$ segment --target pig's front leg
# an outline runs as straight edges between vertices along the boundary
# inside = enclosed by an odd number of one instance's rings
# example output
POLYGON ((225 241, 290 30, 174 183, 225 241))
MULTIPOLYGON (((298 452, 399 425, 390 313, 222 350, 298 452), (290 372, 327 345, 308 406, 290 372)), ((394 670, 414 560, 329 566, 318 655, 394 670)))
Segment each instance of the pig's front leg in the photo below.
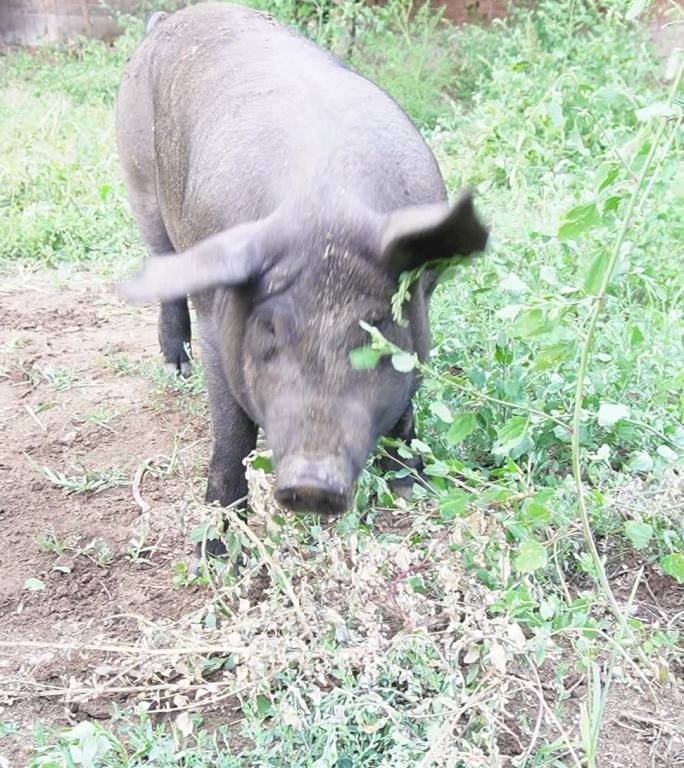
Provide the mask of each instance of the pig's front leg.
MULTIPOLYGON (((209 467, 206 497, 207 503, 217 502, 222 506, 228 506, 247 495, 247 482, 243 460, 256 446, 257 426, 244 412, 235 400, 223 373, 219 359, 212 349, 212 345, 205 345, 205 353, 204 368, 209 397, 212 421, 214 443, 212 456, 209 467)), ((214 556, 225 554, 225 546, 220 539, 206 541, 206 552, 214 556)), ((200 558, 202 553, 202 545, 198 544, 195 557, 200 558)))

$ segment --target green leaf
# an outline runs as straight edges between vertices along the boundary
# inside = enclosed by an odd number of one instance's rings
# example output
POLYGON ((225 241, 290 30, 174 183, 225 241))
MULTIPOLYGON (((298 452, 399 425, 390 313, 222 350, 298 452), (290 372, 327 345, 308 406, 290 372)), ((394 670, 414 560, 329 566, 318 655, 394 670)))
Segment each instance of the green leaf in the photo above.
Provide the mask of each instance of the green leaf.
POLYGON ((521 293, 528 292, 529 288, 526 283, 521 280, 515 273, 507 273, 501 281, 499 287, 503 290, 510 291, 514 293, 521 293))
POLYGON ((417 359, 415 354, 404 352, 400 352, 392 355, 391 361, 394 368, 400 372, 408 372, 414 369, 417 364, 417 359))
POLYGON ((626 12, 625 16, 626 20, 631 21, 635 20, 646 8, 649 3, 649 0, 632 0, 626 12))
POLYGON ((543 545, 533 539, 527 539, 521 543, 513 564, 516 571, 524 573, 531 573, 546 566, 548 559, 547 551, 543 545))
POLYGON ((673 578, 680 584, 684 583, 684 555, 678 552, 667 555, 660 560, 660 564, 664 571, 673 578))
POLYGON ((461 443, 475 430, 477 423, 475 414, 471 413, 465 413, 457 415, 453 420, 453 423, 446 436, 447 441, 452 445, 457 445, 461 443))
POLYGON ((534 498, 527 500, 524 505, 524 512, 527 522, 532 525, 539 526, 545 525, 550 519, 550 512, 546 505, 541 500, 534 498))
POLYGON ((601 223, 601 219, 596 202, 573 207, 566 215, 558 231, 558 238, 563 241, 568 240, 576 240, 578 237, 591 228, 601 223))
POLYGON ((634 452, 631 457, 628 463, 628 468, 633 472, 649 472, 653 469, 654 465, 653 459, 648 452, 642 450, 634 452))
POLYGON ((349 356, 352 367, 356 370, 374 369, 383 354, 383 353, 367 345, 350 350, 349 356))
POLYGON ((606 428, 612 428, 619 420, 630 418, 630 411, 628 407, 622 404, 614 404, 603 402, 600 405, 598 413, 598 422, 601 427, 606 428))
POLYGON ((679 454, 675 451, 671 449, 668 445, 660 444, 656 450, 659 456, 669 463, 675 463, 679 458, 679 454))
POLYGON ((221 538, 220 535, 216 528, 207 521, 205 521, 193 527, 190 532, 189 538, 194 543, 201 543, 206 538, 207 541, 221 538))
POLYGON ((446 463, 439 461, 435 461, 431 463, 426 465, 423 470, 426 475, 436 477, 444 477, 448 476, 449 472, 449 468, 446 463))
POLYGON ((443 521, 448 521, 466 514, 468 502, 470 498, 470 494, 460 489, 453 489, 446 497, 442 497, 439 502, 440 514, 443 521))
POLYGON ((619 173, 619 169, 615 166, 609 165, 604 165, 599 173, 597 177, 598 185, 598 191, 599 193, 603 191, 612 184, 612 183, 617 177, 619 173))
POLYGON ((575 351, 575 341, 562 341, 544 346, 536 356, 533 365, 534 370, 540 371, 549 369, 564 361, 571 359, 575 351))
POLYGON ((672 107, 665 102, 654 102, 642 108, 635 111, 635 115, 640 122, 644 122, 655 117, 669 117, 672 113, 672 107))
POLYGON ((539 609, 539 612, 542 618, 548 621, 555 615, 557 606, 556 602, 553 598, 549 598, 541 601, 539 609))
POLYGON ((612 195, 605 200, 603 206, 603 212, 606 213, 616 211, 620 203, 623 199, 623 195, 612 195))
POLYGON ((264 695, 260 694, 256 696, 256 703, 259 714, 263 717, 267 717, 273 715, 273 707, 271 702, 269 698, 264 695))
POLYGON ((441 401, 436 401, 430 404, 430 411, 443 422, 449 424, 453 423, 453 417, 448 407, 441 401))
POLYGON ((24 589, 31 591, 39 591, 45 589, 45 583, 41 580, 37 578, 32 577, 27 579, 24 583, 24 589))
POLYGON ((512 416, 498 431, 498 438, 493 450, 493 454, 503 456, 507 455, 521 443, 525 438, 527 434, 529 419, 524 416, 512 416))
POLYGON ((403 442, 396 445, 396 450, 398 454, 401 458, 407 459, 411 459, 413 457, 413 453, 403 442))
POLYGON ((584 279, 583 284, 585 291, 592 295, 598 294, 604 274, 608 264, 608 253, 602 250, 594 259, 584 279))
POLYGON ((258 470, 262 470, 267 473, 273 473, 273 464, 271 458, 263 455, 257 455, 252 462, 252 467, 258 470))
POLYGON ((537 308, 528 310, 520 315, 513 324, 511 331, 514 335, 530 338, 548 333, 552 328, 543 310, 537 308))
POLYGON ((630 346, 634 347, 640 345, 644 340, 644 336, 639 326, 635 325, 632 328, 630 335, 630 346))
POLYGON ((637 549, 644 549, 649 543, 653 535, 653 527, 646 523, 634 520, 630 520, 625 523, 625 534, 632 544, 637 549))
POLYGON ((502 320, 512 320, 516 318, 519 313, 524 307, 524 305, 518 304, 509 304, 499 309, 495 314, 495 318, 502 320))
POLYGON ((413 438, 411 442, 411 448, 415 451, 427 455, 431 455, 432 453, 430 446, 423 441, 417 438, 413 438))
POLYGON ((546 103, 546 111, 551 120, 552 124, 557 127, 563 127, 565 121, 561 103, 560 103, 554 99, 546 103))

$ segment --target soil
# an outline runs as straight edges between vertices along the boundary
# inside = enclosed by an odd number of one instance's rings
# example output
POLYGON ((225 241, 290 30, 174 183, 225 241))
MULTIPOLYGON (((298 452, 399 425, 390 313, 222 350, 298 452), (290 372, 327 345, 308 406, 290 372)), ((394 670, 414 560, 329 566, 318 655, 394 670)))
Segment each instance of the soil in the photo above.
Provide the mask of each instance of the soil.
POLYGON ((207 597, 200 589, 175 586, 173 561, 189 559, 192 550, 183 499, 201 480, 209 448, 209 424, 203 415, 191 415, 178 404, 175 394, 160 392, 141 375, 122 375, 107 364, 116 355, 125 354, 134 363, 141 358, 157 359, 155 310, 132 310, 117 301, 102 282, 89 278, 67 288, 57 283, 55 275, 43 274, 6 280, 0 290, 0 541, 4 542, 0 567, 0 641, 11 644, 0 648, 0 720, 10 720, 19 727, 19 734, 3 738, 0 750, 11 766, 26 765, 25 740, 38 720, 62 723, 88 715, 108 714, 109 708, 91 704, 80 714, 62 703, 66 697, 55 693, 93 669, 92 657, 58 649, 58 644, 92 643, 108 636, 123 642, 139 639, 141 619, 174 619, 202 605, 207 597), (116 468, 128 484, 97 492, 70 492, 54 484, 30 462, 76 477, 84 472, 116 468), (133 496, 130 480, 145 461, 161 464, 176 451, 176 471, 167 478, 146 471, 140 486, 141 497, 152 508, 144 516, 133 496), (150 542, 156 548, 146 561, 129 557, 130 541, 140 534, 141 521, 153 532, 150 542), (57 371, 73 370, 64 389, 58 389, 36 371, 51 368, 57 371), (18 682, 34 681, 42 687, 41 695, 18 690, 18 682), (65 549, 61 554, 40 543, 49 534, 65 549), (45 588, 32 591, 26 587, 30 579, 39 579, 45 588), (17 647, 18 641, 43 643, 45 647, 17 647), (92 416, 114 417, 98 424, 92 416))

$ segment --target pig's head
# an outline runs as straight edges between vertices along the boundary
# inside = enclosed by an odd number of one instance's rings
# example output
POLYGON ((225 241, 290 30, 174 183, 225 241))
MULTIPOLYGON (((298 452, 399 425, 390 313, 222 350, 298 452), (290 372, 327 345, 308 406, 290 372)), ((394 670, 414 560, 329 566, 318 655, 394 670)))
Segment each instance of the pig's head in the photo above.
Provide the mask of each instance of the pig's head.
POLYGON ((470 194, 465 192, 452 207, 445 204, 411 207, 384 216, 358 211, 339 238, 325 236, 330 228, 316 226, 316 234, 293 232, 278 214, 218 233, 179 255, 150 258, 142 272, 125 284, 123 292, 131 301, 170 300, 208 288, 224 287, 232 290, 216 292, 214 311, 225 370, 231 388, 251 416, 262 427, 273 452, 277 478, 276 499, 284 506, 300 511, 339 513, 350 507, 356 479, 380 436, 391 431, 407 408, 416 385, 415 374, 396 371, 388 358, 382 358, 374 369, 358 370, 351 365, 350 351, 369 342, 360 321, 378 327, 385 337, 404 350, 419 353, 414 324, 401 325, 392 321, 391 300, 401 273, 433 260, 469 255, 484 248, 488 233, 476 217, 470 194))

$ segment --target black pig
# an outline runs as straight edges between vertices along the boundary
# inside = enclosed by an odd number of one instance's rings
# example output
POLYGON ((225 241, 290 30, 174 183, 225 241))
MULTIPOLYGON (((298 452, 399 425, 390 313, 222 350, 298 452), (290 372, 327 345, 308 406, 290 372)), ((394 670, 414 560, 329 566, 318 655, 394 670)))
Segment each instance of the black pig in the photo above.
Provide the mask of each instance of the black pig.
POLYGON ((386 358, 373 370, 353 370, 348 353, 369 341, 359 321, 376 325, 389 340, 424 359, 429 349, 428 304, 435 276, 427 270, 410 294, 405 326, 393 322, 389 303, 401 273, 433 260, 481 251, 488 240, 467 191, 450 207, 437 163, 420 134, 399 106, 381 89, 308 40, 264 14, 237 6, 203 3, 168 16, 156 13, 123 75, 117 106, 118 145, 132 208, 150 256, 140 274, 128 280, 122 291, 132 301, 161 300, 159 338, 166 366, 185 375, 189 364, 184 347, 190 341, 189 294, 196 307, 213 424, 214 442, 206 500, 227 505, 247 494, 243 459, 254 448, 259 424, 274 455, 277 502, 293 510, 340 514, 351 504, 356 479, 380 436, 388 434, 410 440, 414 433, 411 397, 418 383, 415 373, 398 373, 386 358))

